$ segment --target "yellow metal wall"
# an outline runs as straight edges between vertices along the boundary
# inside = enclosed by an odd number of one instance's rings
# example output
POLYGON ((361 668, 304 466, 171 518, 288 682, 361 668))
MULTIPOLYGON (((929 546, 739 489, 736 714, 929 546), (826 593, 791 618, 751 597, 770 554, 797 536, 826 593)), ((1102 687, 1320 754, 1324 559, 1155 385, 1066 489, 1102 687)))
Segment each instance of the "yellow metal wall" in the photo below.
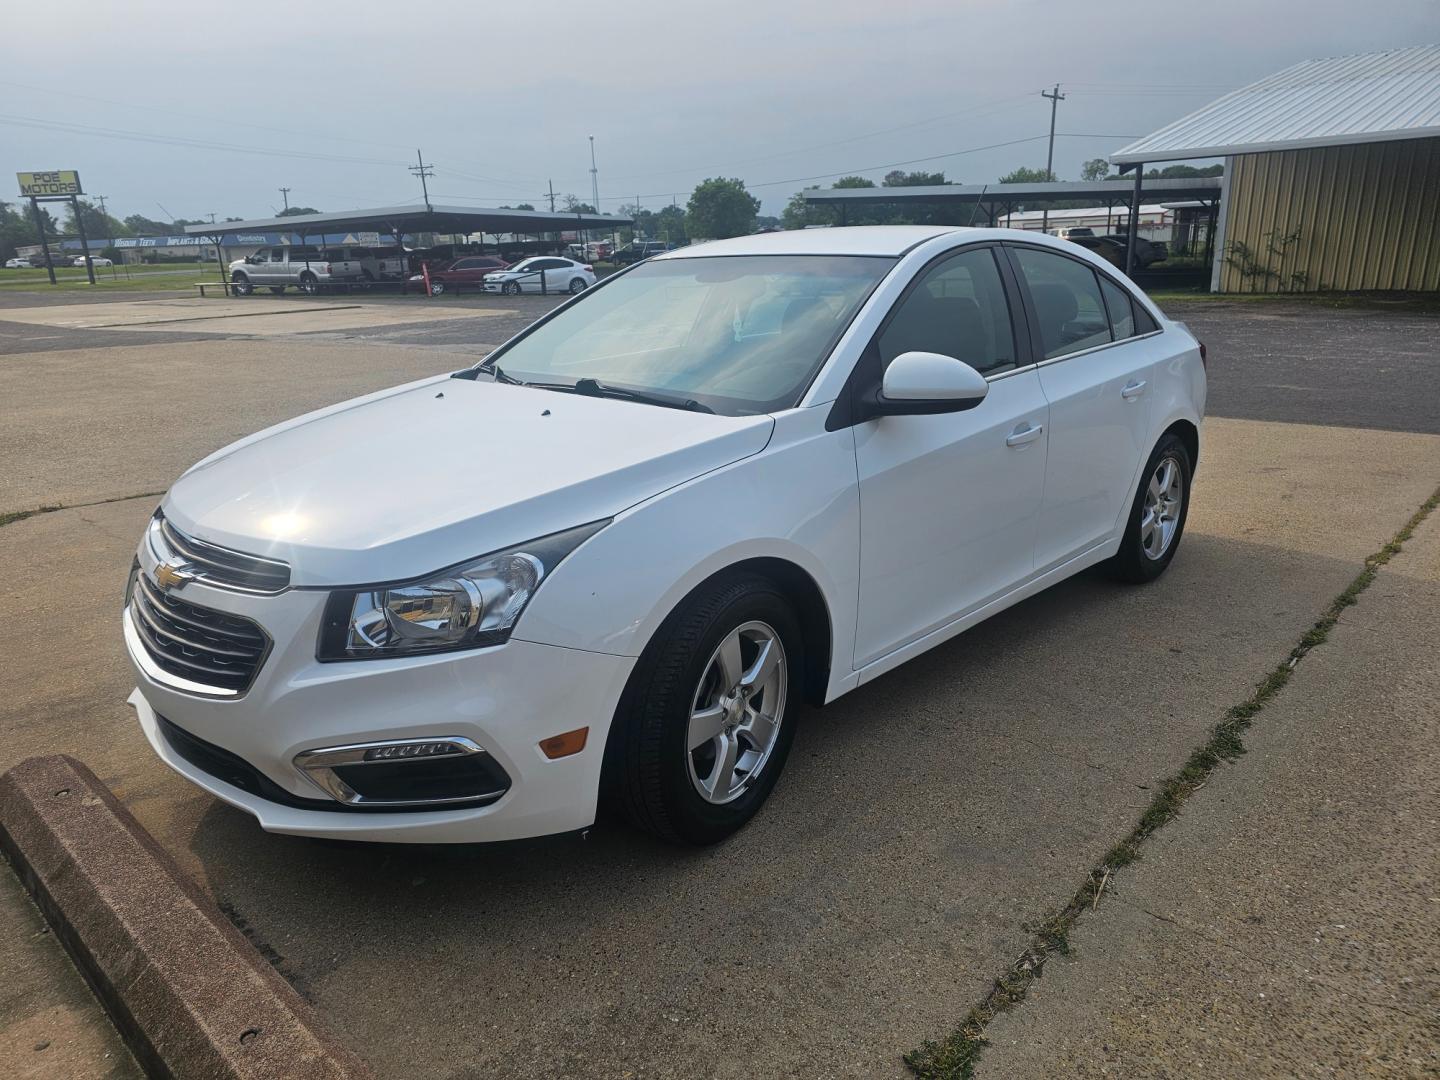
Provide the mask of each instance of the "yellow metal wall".
POLYGON ((1271 292, 1337 290, 1440 290, 1440 137, 1238 156, 1231 159, 1230 201, 1219 288, 1227 292, 1271 292), (1237 240, 1253 253, 1249 266, 1263 268, 1259 273, 1244 273, 1237 240))

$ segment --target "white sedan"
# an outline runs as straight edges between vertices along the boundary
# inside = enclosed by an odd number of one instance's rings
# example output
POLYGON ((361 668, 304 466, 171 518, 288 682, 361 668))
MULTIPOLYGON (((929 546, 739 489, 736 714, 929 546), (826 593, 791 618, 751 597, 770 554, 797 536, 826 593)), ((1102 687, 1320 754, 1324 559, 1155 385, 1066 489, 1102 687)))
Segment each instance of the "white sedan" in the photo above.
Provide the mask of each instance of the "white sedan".
MULTIPOLYGON (((110 267, 114 265, 112 260, 106 257, 100 256, 91 256, 90 261, 94 267, 110 267)), ((71 264, 75 267, 83 267, 87 264, 84 255, 75 258, 71 264)))
POLYGON ((11 258, 4 263, 6 269, 33 269, 33 264, 29 259, 21 258, 11 258))
POLYGON ((604 791, 638 826, 680 843, 707 844, 734 832, 761 808, 788 759, 802 701, 826 704, 1036 592, 1098 563, 1127 583, 1156 580, 1175 557, 1185 526, 1206 393, 1205 348, 1103 261, 1063 240, 1005 230, 902 226, 776 232, 686 248, 645 261, 554 310, 473 367, 329 407, 243 439, 201 461, 172 485, 139 542, 122 628, 138 687, 130 699, 154 751, 177 772, 279 833, 382 841, 475 843, 586 828, 604 791))
POLYGON ((545 256, 526 259, 505 270, 485 275, 482 286, 485 292, 508 294, 533 293, 576 294, 595 284, 596 278, 591 265, 566 258, 545 256))

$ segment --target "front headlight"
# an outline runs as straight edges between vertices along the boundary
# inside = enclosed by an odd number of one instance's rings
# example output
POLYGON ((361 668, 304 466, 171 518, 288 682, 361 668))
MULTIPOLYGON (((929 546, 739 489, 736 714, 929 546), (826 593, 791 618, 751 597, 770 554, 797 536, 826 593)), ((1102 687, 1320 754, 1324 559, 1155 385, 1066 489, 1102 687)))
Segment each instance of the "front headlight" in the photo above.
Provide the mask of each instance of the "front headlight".
POLYGON ((609 522, 608 518, 481 557, 417 581, 332 593, 326 607, 317 656, 322 661, 385 658, 487 646, 504 642, 539 585, 569 553, 609 522))

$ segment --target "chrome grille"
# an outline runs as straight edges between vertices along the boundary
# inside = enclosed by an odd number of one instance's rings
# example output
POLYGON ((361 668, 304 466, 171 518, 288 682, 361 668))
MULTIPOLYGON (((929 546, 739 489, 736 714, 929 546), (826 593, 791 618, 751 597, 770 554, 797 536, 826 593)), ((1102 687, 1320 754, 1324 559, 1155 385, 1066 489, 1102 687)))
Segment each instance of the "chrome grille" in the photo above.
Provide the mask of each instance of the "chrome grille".
POLYGON ((284 562, 238 552, 188 536, 158 513, 152 527, 158 541, 156 554, 163 559, 169 555, 183 562, 186 568, 195 578, 217 586, 255 592, 276 593, 288 588, 291 568, 284 562))
POLYGON ((202 607, 165 593, 155 586, 142 571, 137 570, 132 581, 131 612, 133 625, 148 654, 158 667, 173 675, 231 694, 243 693, 252 682, 268 650, 270 641, 258 625, 248 619, 202 607))

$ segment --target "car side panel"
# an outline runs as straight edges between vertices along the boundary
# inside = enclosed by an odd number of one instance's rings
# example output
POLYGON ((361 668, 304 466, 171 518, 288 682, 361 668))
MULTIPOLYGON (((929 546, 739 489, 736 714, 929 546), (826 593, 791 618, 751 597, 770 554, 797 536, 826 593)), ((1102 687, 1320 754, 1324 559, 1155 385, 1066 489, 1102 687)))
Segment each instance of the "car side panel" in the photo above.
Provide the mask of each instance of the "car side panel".
POLYGON ((673 488, 628 510, 574 552, 540 588, 517 625, 514 637, 534 642, 632 656, 640 654, 666 616, 698 585, 721 570, 750 559, 777 558, 795 564, 815 581, 826 601, 831 628, 831 672, 827 700, 855 685, 851 665, 856 619, 859 555, 859 511, 853 430, 825 431, 826 408, 781 412, 769 446, 762 452, 673 488))

